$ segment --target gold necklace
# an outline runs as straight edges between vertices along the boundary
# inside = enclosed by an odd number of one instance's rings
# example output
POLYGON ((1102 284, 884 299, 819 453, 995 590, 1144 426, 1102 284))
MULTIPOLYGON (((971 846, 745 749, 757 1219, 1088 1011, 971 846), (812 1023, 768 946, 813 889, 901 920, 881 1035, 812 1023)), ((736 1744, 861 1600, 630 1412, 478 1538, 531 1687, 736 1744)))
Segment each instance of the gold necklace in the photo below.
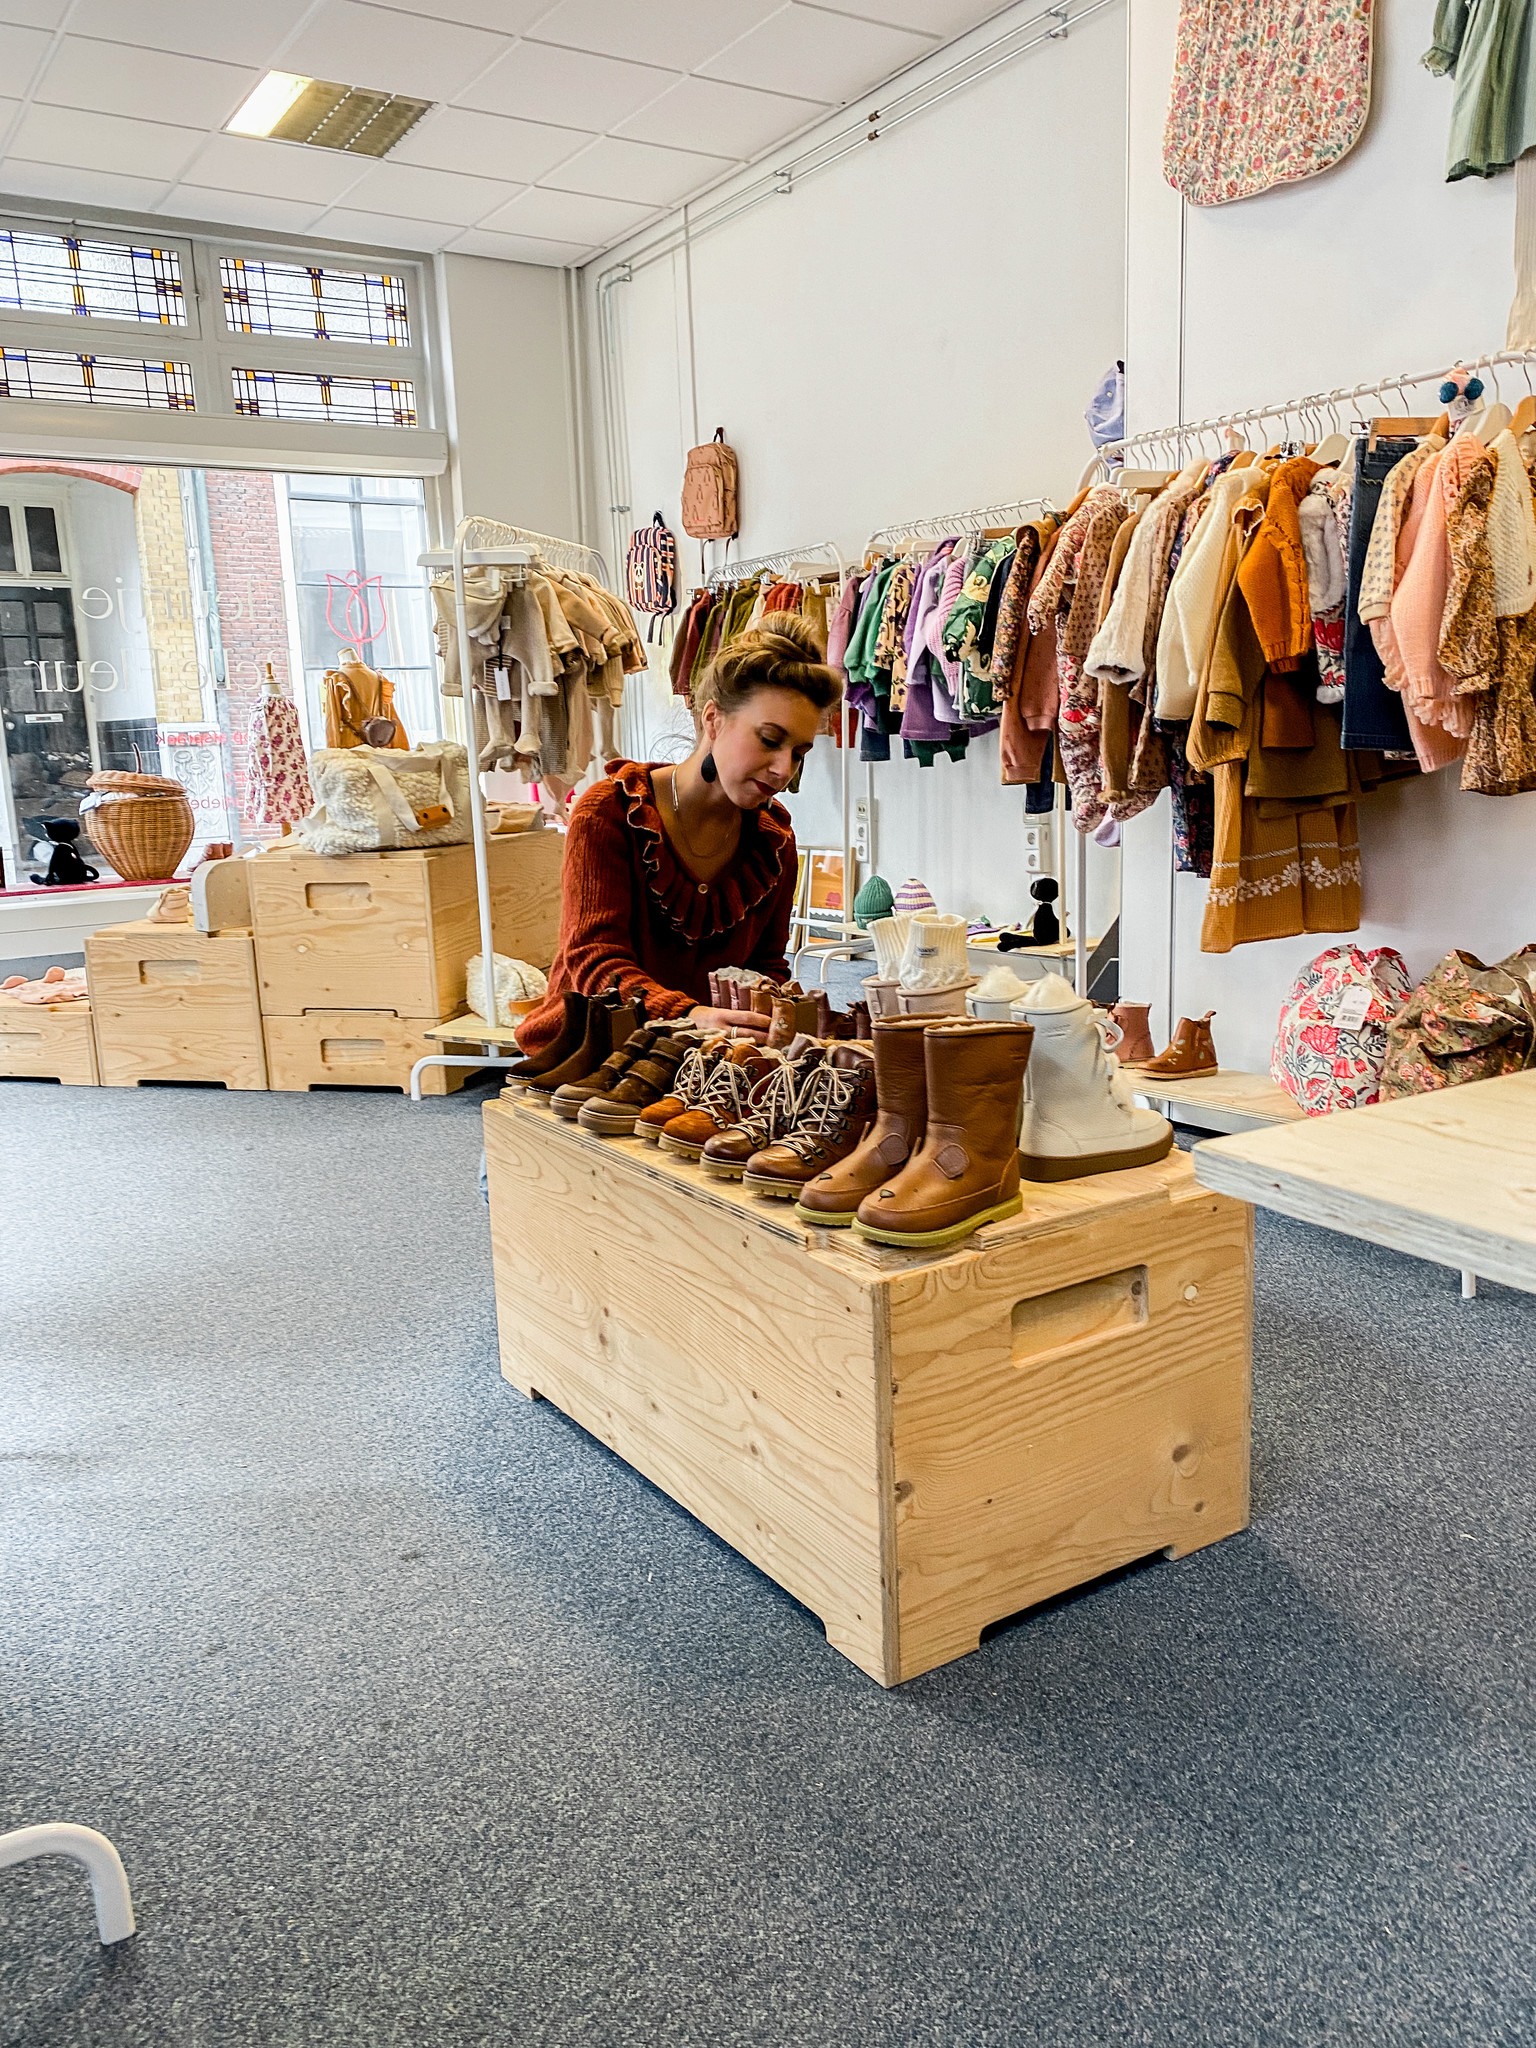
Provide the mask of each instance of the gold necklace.
POLYGON ((675 766, 669 773, 669 787, 674 817, 685 850, 692 860, 700 859, 693 847, 682 820, 677 788, 677 770, 675 766))

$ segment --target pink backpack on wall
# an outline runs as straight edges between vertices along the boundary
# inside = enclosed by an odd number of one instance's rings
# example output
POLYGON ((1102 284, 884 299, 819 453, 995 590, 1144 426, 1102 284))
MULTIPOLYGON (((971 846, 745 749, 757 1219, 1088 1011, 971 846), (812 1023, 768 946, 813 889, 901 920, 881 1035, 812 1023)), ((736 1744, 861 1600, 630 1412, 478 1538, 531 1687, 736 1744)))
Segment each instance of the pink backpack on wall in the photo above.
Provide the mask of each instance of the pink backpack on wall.
POLYGON ((1307 1115, 1320 1115, 1378 1100, 1390 1022, 1405 1002, 1413 984, 1401 955, 1389 947, 1366 952, 1346 944, 1323 952, 1298 975, 1282 1007, 1271 1059, 1271 1078, 1291 1095, 1307 1115))

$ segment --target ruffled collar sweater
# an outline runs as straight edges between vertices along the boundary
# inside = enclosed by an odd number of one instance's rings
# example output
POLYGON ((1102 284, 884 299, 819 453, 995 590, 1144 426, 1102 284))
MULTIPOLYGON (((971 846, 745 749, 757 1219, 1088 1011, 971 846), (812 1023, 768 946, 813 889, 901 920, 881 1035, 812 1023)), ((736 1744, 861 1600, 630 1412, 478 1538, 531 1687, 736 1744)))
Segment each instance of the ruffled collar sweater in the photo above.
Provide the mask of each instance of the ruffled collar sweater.
POLYGON ((744 815, 740 842, 734 860, 710 883, 698 882, 674 852, 657 809, 652 764, 617 761, 572 807, 563 866, 561 932, 545 1002, 517 1028, 518 1045, 531 1056, 553 1041, 560 1027, 566 991, 597 995, 618 983, 625 996, 643 995, 648 1018, 676 1018, 709 999, 708 974, 725 966, 751 967, 777 981, 788 979, 786 951, 797 873, 795 841, 788 813, 776 802, 744 815))

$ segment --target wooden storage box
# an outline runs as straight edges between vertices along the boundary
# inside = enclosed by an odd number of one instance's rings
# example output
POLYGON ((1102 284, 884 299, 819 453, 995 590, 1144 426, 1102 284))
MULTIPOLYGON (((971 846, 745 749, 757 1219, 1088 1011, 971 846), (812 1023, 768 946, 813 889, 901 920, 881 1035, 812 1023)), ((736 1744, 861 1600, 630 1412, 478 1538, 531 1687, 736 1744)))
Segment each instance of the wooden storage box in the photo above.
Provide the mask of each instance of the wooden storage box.
POLYGON ((1177 1558, 1247 1525, 1249 1492, 1252 1225, 1249 1207, 1198 1187, 1187 1153, 1151 1167, 1053 1187, 1026 1185, 1024 1212, 945 1254, 905 1254, 799 1225, 789 1205, 753 1196, 635 1139, 602 1140, 525 1102, 493 1100, 484 1108, 502 1371, 522 1392, 550 1399, 820 1616, 830 1643, 882 1684, 894 1684, 975 1649, 988 1624, 1156 1551, 1177 1558))
POLYGON ((14 997, 0 992, 0 1076, 52 1079, 67 1085, 98 1085, 99 1077, 91 1008, 87 1001, 45 1006, 18 1003, 14 997))
MULTIPOLYGON (((253 860, 251 882, 260 999, 263 1013, 293 1016, 319 1009, 381 1010, 437 1023, 464 1008, 467 962, 481 948, 473 850, 468 846, 331 858, 276 850, 253 860)), ((488 841, 497 951, 541 967, 550 965, 558 944, 563 834, 545 829, 488 841)))
POLYGON ((100 1072, 104 1086, 134 1086, 143 1081, 221 1082, 229 1089, 263 1090, 267 1081, 252 943, 249 932, 200 933, 191 925, 173 926, 137 921, 102 929, 85 939, 87 974, 97 1025, 100 1072))
MULTIPOLYGON (((303 1091, 317 1086, 384 1087, 408 1091, 414 1062, 426 1055, 475 1051, 474 1047, 430 1039, 424 1034, 436 1024, 432 1018, 405 1019, 390 1012, 338 1009, 312 1009, 298 1016, 267 1014, 263 1020, 270 1087, 275 1091, 303 1091)), ((462 1089, 474 1069, 428 1068, 422 1077, 422 1095, 439 1096, 462 1089)))

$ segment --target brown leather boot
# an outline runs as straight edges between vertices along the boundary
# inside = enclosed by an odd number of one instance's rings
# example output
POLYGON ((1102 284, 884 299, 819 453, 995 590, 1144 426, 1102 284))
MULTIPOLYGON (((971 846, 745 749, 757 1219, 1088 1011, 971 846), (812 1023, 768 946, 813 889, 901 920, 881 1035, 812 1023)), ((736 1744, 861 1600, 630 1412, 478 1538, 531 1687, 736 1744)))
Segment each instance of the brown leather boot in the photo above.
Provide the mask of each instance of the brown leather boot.
POLYGON ((1210 1027, 1212 1010, 1199 1019, 1181 1018, 1169 1045, 1162 1053, 1147 1061, 1139 1070, 1143 1079, 1164 1078, 1186 1079, 1218 1072, 1218 1063, 1210 1027))
POLYGON ((507 1083, 512 1085, 503 1089, 503 1093, 521 1093, 521 1085, 565 1062, 580 1049, 586 1034, 590 998, 575 991, 566 991, 563 997, 563 1019, 557 1036, 541 1053, 527 1057, 505 1071, 507 1083))
POLYGON ((1113 1048, 1121 1067, 1140 1066, 1156 1057, 1156 1049, 1149 1030, 1149 1005, 1120 1002, 1109 1013, 1122 1032, 1121 1042, 1113 1048))
POLYGON ((776 992, 769 983, 760 983, 751 987, 748 993, 749 998, 747 1006, 751 1013, 771 1019, 773 1015, 776 992))
POLYGON ((662 1150, 697 1161, 707 1140, 737 1121, 747 1112, 750 1090, 782 1061, 783 1054, 767 1054, 750 1041, 743 1041, 716 1064, 694 1107, 669 1120, 657 1139, 662 1150))
POLYGON ((593 999, 589 1006, 587 1027, 581 1046, 566 1061, 529 1081, 529 1090, 551 1095, 565 1083, 586 1080, 639 1026, 641 1020, 637 1005, 620 1001, 615 992, 593 999))
POLYGON ((789 1044, 797 1034, 798 1029, 797 1016, 798 1006, 795 998, 788 996, 777 996, 772 999, 771 1008, 772 1020, 766 1041, 768 1049, 781 1050, 789 1044))
POLYGON ((685 1056, 672 1083, 672 1091, 641 1111, 634 1128, 634 1134, 653 1144, 657 1143, 667 1123, 697 1105, 706 1082, 715 1065, 736 1042, 729 1032, 720 1031, 693 1046, 685 1056))
POLYGON ((862 1201, 853 1226, 859 1235, 876 1242, 912 1249, 939 1249, 964 1239, 982 1224, 1019 1213, 1022 1207, 1017 1136, 1024 1076, 1034 1029, 1026 1024, 971 1022, 928 1027, 924 1037, 927 1124, 920 1149, 898 1174, 862 1201))
POLYGON ((861 1142, 876 1113, 875 1069, 871 1049, 853 1043, 835 1046, 812 1071, 799 1095, 792 1131, 751 1156, 743 1177, 743 1188, 752 1193, 795 1200, 810 1180, 848 1155, 861 1142))
MULTIPOLYGON (((591 1093, 580 1105, 577 1120, 582 1128, 603 1137, 630 1136, 641 1111, 665 1098, 684 1058, 697 1039, 693 1033, 673 1033, 666 1025, 647 1028, 655 1032, 615 1085, 600 1093, 591 1093)), ((630 1041, 631 1048, 643 1034, 630 1041)))
POLYGON ((605 1093, 616 1087, 637 1061, 646 1056, 657 1039, 667 1035, 670 1027, 664 1022, 654 1022, 640 1026, 585 1079, 563 1084, 554 1091, 549 1105, 566 1121, 577 1121, 583 1104, 591 1097, 605 1093))
POLYGON ((851 1226, 860 1203, 904 1167, 921 1142, 926 1124, 926 1079, 924 1037, 929 1022, 919 1018, 882 1018, 874 1020, 872 1041, 877 1099, 877 1119, 860 1144, 844 1159, 813 1177, 799 1194, 795 1212, 802 1221, 833 1227, 851 1226))
POLYGON ((744 1117, 706 1140, 700 1158, 701 1165, 714 1176, 739 1180, 755 1154, 793 1128, 802 1092, 812 1072, 824 1062, 824 1050, 819 1042, 802 1040, 752 1091, 744 1117))
POLYGON ((872 1037, 872 1023, 870 1010, 865 1002, 855 1001, 850 1004, 848 1013, 854 1023, 853 1037, 859 1041, 870 1041, 872 1037))

